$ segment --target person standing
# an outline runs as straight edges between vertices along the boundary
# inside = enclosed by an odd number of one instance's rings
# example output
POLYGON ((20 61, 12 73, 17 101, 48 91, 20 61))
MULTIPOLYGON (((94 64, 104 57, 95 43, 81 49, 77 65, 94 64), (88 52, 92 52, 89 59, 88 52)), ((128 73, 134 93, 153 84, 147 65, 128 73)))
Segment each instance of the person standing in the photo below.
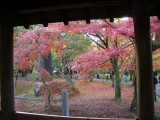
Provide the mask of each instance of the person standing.
POLYGON ((153 72, 154 76, 157 76, 157 71, 155 69, 153 72))
POLYGON ((157 73, 154 69, 153 73, 153 77, 154 85, 154 90, 156 90, 156 84, 158 83, 157 74, 157 73))
POLYGON ((97 79, 100 79, 100 76, 98 72, 97 75, 97 79))
POLYGON ((125 82, 128 82, 127 76, 128 78, 128 73, 125 69, 124 74, 124 78, 125 82))
POLYGON ((72 79, 72 72, 73 74, 72 70, 71 68, 69 72, 72 79))
POLYGON ((155 100, 156 102, 156 84, 158 83, 157 74, 157 73, 154 69, 153 74, 153 83, 154 81, 153 86, 154 84, 153 88, 154 86, 154 92, 155 100))

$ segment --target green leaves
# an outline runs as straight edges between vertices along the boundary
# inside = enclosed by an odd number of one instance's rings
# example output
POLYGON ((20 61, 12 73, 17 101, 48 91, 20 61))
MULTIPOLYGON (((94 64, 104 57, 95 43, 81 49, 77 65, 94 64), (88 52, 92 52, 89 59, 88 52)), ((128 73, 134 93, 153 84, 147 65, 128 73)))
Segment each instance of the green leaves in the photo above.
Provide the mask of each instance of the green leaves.
POLYGON ((67 46, 65 50, 63 51, 63 55, 70 58, 71 59, 75 58, 75 57, 87 52, 88 50, 89 45, 91 45, 91 41, 82 34, 76 34, 72 35, 66 34, 65 37, 67 40, 67 46))

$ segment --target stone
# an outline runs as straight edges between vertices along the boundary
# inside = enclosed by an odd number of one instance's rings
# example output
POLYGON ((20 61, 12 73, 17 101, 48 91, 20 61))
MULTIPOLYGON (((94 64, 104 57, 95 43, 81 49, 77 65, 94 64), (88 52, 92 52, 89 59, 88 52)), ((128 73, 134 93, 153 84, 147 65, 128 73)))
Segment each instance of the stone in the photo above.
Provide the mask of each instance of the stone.
POLYGON ((36 97, 41 96, 41 92, 40 89, 42 86, 43 85, 42 82, 35 82, 34 85, 34 92, 35 96, 38 96, 36 97))

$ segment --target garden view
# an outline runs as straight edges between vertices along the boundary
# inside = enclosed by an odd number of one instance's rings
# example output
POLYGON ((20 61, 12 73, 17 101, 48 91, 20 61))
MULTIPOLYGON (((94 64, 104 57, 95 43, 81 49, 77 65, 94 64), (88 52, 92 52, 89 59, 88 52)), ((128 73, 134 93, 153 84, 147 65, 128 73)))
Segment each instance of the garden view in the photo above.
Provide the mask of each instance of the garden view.
MULTIPOLYGON (((68 102, 67 107, 68 105, 69 116, 84 117, 109 118, 136 118, 137 116, 136 66, 136 50, 134 34, 134 27, 132 18, 115 18, 113 23, 106 19, 101 19, 91 20, 89 24, 84 21, 70 21, 68 25, 64 25, 63 23, 49 23, 47 28, 42 25, 31 25, 28 30, 20 26, 14 28, 14 64, 15 100, 16 111, 36 113, 58 115, 62 115, 62 109, 67 109, 62 107, 62 91, 67 90, 68 94, 67 98, 68 102)), ((150 17, 151 25, 152 49, 153 66, 154 70, 153 71, 155 90, 155 112, 156 118, 160 118, 160 22, 157 17, 150 17)))

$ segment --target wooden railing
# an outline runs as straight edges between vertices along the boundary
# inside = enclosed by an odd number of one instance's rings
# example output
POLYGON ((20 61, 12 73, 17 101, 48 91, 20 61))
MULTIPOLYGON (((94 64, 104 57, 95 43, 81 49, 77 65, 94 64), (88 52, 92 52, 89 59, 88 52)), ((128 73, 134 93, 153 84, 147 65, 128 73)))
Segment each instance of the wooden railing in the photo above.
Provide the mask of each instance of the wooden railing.
POLYGON ((42 114, 28 113, 20 112, 16 112, 14 115, 14 119, 17 120, 137 120, 135 119, 118 118, 98 118, 84 117, 68 117, 64 116, 50 115, 42 114))
MULTIPOLYGON (((34 113, 18 112, 17 111, 13 113, 13 120, 137 120, 139 119, 135 119, 119 118, 100 118, 84 117, 78 117, 62 116, 55 115, 39 114, 34 113)), ((0 120, 1 118, 1 109, 0 111, 0 120)))

